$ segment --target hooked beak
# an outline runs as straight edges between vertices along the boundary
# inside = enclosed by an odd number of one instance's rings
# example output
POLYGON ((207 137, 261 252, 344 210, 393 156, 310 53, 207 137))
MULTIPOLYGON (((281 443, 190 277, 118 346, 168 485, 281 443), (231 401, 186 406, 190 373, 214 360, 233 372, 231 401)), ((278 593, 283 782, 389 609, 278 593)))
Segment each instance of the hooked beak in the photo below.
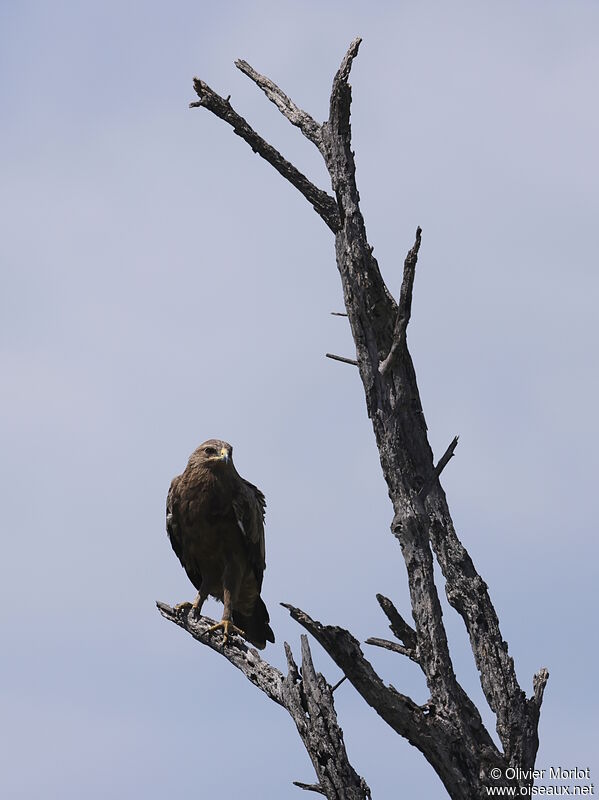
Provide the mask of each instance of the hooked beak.
POLYGON ((227 448, 222 448, 220 452, 221 461, 222 460, 226 463, 228 463, 230 457, 229 452, 227 448))

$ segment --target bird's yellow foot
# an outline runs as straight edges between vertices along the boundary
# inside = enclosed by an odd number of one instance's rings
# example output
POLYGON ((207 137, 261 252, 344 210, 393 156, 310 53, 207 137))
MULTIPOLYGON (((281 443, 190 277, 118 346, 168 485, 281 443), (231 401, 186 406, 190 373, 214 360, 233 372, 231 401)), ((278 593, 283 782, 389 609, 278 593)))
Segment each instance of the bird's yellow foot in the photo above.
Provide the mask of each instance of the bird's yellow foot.
POLYGON ((185 601, 176 605, 173 610, 177 613, 182 615, 191 613, 194 619, 198 619, 202 616, 201 611, 205 598, 199 592, 193 602, 185 601))
POLYGON ((224 632, 223 646, 227 644, 229 636, 229 633, 234 633, 238 634, 243 637, 245 637, 245 633, 231 622, 232 621, 224 619, 220 622, 206 630, 206 634, 210 633, 216 630, 222 629, 224 632))

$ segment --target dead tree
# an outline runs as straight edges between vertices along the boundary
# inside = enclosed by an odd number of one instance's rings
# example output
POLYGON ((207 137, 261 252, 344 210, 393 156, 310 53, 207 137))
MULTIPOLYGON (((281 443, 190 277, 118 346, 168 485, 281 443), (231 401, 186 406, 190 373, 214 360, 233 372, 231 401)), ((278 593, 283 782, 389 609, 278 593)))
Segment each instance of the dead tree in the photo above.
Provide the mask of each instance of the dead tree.
MULTIPOLYGON (((320 125, 271 81, 242 60, 235 63, 321 153, 331 179, 332 195, 314 185, 246 122, 229 103, 198 78, 193 81, 199 99, 190 106, 206 109, 219 117, 304 195, 334 234, 336 259, 342 283, 346 310, 356 348, 356 359, 326 355, 358 367, 394 513, 391 529, 399 543, 406 564, 414 625, 407 623, 388 598, 377 596, 396 642, 372 638, 366 643, 390 649, 420 665, 431 696, 422 706, 382 681, 349 631, 315 621, 302 610, 288 605, 291 616, 313 635, 368 704, 397 732, 423 753, 454 800, 485 798, 489 786, 529 787, 538 745, 538 721, 548 671, 543 667, 534 677, 531 697, 521 689, 485 583, 456 534, 439 477, 457 446, 457 436, 436 465, 431 449, 406 335, 411 312, 413 283, 421 239, 420 227, 405 260, 400 295, 396 302, 384 283, 367 237, 356 184, 354 155, 351 145, 349 72, 360 45, 359 37, 352 42, 333 81, 328 119, 320 125), (495 715, 500 750, 484 726, 479 711, 459 683, 454 672, 433 571, 433 554, 442 571, 447 599, 464 620, 486 701, 495 715)), ((238 642, 223 654, 292 715, 316 769, 318 785, 306 786, 331 798, 363 798, 369 790, 349 764, 334 711, 332 688, 314 671, 306 638, 302 642, 303 670, 301 679, 287 645, 289 675, 285 678, 238 642)), ((161 605, 161 612, 197 637, 203 624, 176 615, 170 608, 161 605)))

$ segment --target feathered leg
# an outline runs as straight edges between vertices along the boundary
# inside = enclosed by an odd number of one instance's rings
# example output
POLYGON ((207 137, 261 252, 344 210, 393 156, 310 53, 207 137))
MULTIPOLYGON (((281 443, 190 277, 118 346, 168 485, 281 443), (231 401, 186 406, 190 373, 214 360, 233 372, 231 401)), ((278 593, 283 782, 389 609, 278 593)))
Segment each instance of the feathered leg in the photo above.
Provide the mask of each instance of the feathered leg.
POLYGON ((221 622, 209 628, 206 633, 221 629, 224 631, 223 646, 227 644, 230 632, 236 633, 245 638, 245 633, 232 622, 232 615, 233 599, 237 596, 239 584, 239 580, 234 579, 228 571, 223 577, 223 597, 224 607, 221 622))
POLYGON ((195 599, 192 605, 192 612, 193 616, 198 620, 201 615, 202 607, 208 595, 208 591, 201 586, 195 599))

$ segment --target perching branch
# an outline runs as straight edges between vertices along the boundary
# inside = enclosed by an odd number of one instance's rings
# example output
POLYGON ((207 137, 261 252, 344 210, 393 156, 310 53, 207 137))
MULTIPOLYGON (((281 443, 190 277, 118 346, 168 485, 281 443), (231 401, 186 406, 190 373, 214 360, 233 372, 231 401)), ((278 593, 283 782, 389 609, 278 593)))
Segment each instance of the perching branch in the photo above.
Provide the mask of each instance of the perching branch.
POLYGON ((156 605, 164 618, 184 629, 199 642, 225 657, 230 663, 242 672, 246 677, 272 700, 280 705, 284 705, 282 697, 282 689, 284 677, 280 671, 261 658, 255 649, 247 645, 245 641, 235 634, 231 635, 229 643, 224 648, 221 635, 207 635, 207 630, 216 623, 210 618, 203 616, 197 620, 191 613, 179 611, 162 602, 157 601, 156 605))
POLYGON ((215 622, 205 616, 197 620, 187 611, 178 611, 163 603, 157 601, 157 606, 163 617, 181 627, 193 636, 197 641, 221 654, 272 700, 286 709, 293 719, 316 772, 320 792, 328 797, 343 800, 365 800, 370 797, 370 791, 366 783, 355 771, 349 762, 343 739, 343 733, 337 722, 332 689, 323 676, 314 669, 307 637, 301 636, 302 669, 300 674, 289 646, 285 643, 288 671, 286 676, 259 656, 256 650, 248 646, 240 637, 233 635, 225 648, 222 643, 222 636, 207 635, 207 631, 215 622))

